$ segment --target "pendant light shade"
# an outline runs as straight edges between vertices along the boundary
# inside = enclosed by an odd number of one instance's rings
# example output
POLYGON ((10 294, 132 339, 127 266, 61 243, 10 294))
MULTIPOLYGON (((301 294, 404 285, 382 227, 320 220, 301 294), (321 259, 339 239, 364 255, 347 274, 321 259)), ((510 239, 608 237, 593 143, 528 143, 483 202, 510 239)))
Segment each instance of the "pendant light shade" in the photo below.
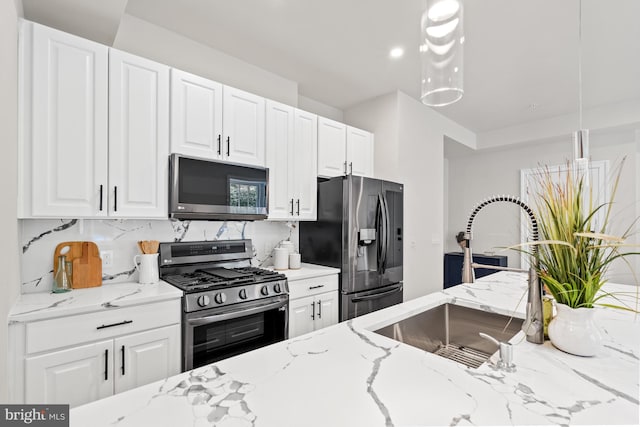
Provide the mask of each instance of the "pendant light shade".
POLYGON ((463 45, 464 41, 463 20, 463 7, 462 0, 428 0, 426 10, 422 13, 420 53, 422 65, 421 100, 425 105, 437 107, 451 104, 462 98, 464 92, 463 81, 463 45))

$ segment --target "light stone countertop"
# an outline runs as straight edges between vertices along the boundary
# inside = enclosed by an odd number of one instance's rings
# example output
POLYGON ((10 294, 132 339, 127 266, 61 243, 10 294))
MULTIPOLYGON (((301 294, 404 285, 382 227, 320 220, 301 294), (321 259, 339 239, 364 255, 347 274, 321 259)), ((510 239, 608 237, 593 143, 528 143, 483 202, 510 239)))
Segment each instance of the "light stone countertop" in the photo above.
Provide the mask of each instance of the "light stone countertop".
POLYGON ((293 281, 325 276, 340 273, 340 269, 319 265, 305 263, 301 263, 301 268, 299 269, 278 270, 278 272, 282 273, 286 275, 288 280, 293 281))
POLYGON ((165 282, 161 281, 156 284, 141 284, 130 282, 111 284, 107 284, 97 287, 74 289, 65 293, 57 293, 45 292, 22 294, 13 306, 8 317, 9 323, 34 321, 116 308, 181 298, 182 291, 165 282))
POLYGON ((371 331, 434 306, 447 302, 523 317, 525 301, 525 275, 501 272, 478 280, 475 284, 457 286, 330 327, 247 353, 73 409, 70 418, 72 426, 284 426, 351 426, 500 425, 639 424, 640 321, 635 315, 616 310, 597 308, 596 318, 604 337, 604 345, 597 357, 585 358, 562 353, 549 343, 537 345, 526 342, 522 331, 512 339, 516 372, 509 373, 495 369, 491 362, 472 369, 377 334, 371 331))

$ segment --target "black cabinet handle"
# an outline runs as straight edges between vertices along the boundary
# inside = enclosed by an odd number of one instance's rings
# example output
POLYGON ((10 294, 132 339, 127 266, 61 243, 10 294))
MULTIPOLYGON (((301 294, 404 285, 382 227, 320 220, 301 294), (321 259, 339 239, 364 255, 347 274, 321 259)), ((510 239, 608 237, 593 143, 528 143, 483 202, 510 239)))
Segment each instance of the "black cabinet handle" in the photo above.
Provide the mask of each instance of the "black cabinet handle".
POLYGON ((316 289, 324 287, 324 285, 317 285, 315 286, 311 286, 310 285, 309 290, 316 289))
POLYGON ((220 155, 221 155, 221 135, 219 134, 217 139, 218 145, 217 154, 220 155))
POLYGON ((114 211, 117 211, 117 186, 115 186, 114 189, 114 211))
POLYGON ((124 377, 125 373, 125 347, 126 346, 122 345, 121 350, 122 363, 121 364, 121 373, 124 377))
POLYGON ((317 301, 318 309, 318 318, 321 319, 321 301, 317 301))
POLYGON ((311 304, 312 313, 311 316, 312 320, 315 320, 315 304, 313 301, 311 304))
POLYGON ((297 199, 297 214, 299 217, 300 213, 300 199, 297 199))
POLYGON ((230 156, 230 138, 228 135, 227 140, 227 157, 230 156))
POLYGON ((103 187, 102 183, 99 187, 99 211, 102 211, 103 209, 103 187))
POLYGON ((345 160, 343 167, 344 165, 344 173, 346 176, 347 172, 347 163, 345 160))
POLYGON ((353 174, 353 162, 350 162, 349 164, 350 170, 350 174, 353 174))
POLYGON ((294 214, 294 200, 292 197, 291 202, 291 209, 290 213, 292 217, 294 214))
POLYGON ((104 324, 95 328, 98 330, 122 325, 133 323, 133 321, 131 320, 126 320, 124 321, 112 324, 104 325, 104 324))
POLYGON ((105 373, 104 380, 107 381, 108 379, 108 349, 105 349, 105 373))

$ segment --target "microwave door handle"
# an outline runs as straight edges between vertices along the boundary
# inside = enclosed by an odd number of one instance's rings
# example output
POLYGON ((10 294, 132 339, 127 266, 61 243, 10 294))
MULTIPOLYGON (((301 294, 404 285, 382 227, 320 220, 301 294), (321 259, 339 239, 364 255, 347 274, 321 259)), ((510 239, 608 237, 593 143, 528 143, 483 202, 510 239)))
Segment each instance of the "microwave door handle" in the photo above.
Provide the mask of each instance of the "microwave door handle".
POLYGON ((400 285, 399 285, 390 290, 385 291, 371 295, 369 295, 361 297, 357 297, 352 299, 351 302, 355 303, 369 301, 381 298, 385 296, 390 295, 402 290, 402 286, 400 285))
POLYGON ((229 312, 202 317, 191 320, 187 320, 188 324, 192 326, 200 326, 209 324, 215 321, 220 321, 229 320, 241 317, 266 311, 284 306, 288 303, 285 301, 276 301, 278 302, 269 303, 246 309, 237 310, 232 312, 229 312))

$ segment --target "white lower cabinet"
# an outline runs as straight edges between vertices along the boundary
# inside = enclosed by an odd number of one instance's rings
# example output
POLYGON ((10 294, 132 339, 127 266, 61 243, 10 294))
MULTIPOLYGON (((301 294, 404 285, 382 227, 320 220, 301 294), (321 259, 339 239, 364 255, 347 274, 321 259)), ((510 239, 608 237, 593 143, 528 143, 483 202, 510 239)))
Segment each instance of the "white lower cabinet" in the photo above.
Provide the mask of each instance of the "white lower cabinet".
POLYGON ((72 407, 112 395, 113 391, 112 359, 113 353, 113 341, 109 340, 75 347, 69 349, 47 353, 39 356, 27 357, 25 363, 26 378, 25 401, 32 403, 43 402, 49 404, 68 404, 72 407))
MULTIPOLYGON (((15 362, 18 371, 23 370, 24 384, 18 384, 18 389, 24 389, 23 399, 18 398, 18 403, 69 404, 74 407, 180 373, 181 338, 180 311, 180 299, 156 303, 27 323, 20 329, 22 338, 16 337, 23 347, 16 349, 15 362)), ((17 379, 21 378, 20 372, 16 372, 17 379)))
POLYGON ((290 294, 289 313, 289 338, 291 338, 338 323, 338 308, 339 304, 338 285, 338 276, 334 274, 327 276, 319 277, 308 279, 289 281, 290 294))

